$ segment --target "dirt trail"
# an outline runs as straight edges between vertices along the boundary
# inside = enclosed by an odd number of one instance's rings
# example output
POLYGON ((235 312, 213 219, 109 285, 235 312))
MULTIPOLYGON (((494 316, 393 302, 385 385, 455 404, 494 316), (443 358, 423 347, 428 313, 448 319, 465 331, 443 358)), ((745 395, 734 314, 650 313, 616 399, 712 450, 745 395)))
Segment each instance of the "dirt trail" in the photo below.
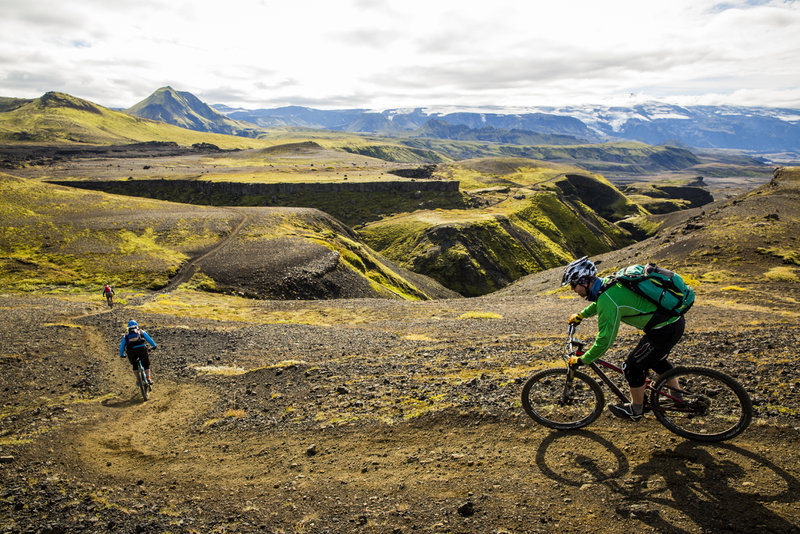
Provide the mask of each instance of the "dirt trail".
POLYGON ((250 219, 248 214, 237 211, 235 213, 240 217, 239 221, 229 234, 219 242, 212 248, 200 256, 184 264, 176 275, 171 278, 165 287, 153 293, 155 294, 166 293, 172 291, 182 284, 188 281, 194 273, 198 264, 204 260, 219 252, 223 248, 233 241, 250 219))

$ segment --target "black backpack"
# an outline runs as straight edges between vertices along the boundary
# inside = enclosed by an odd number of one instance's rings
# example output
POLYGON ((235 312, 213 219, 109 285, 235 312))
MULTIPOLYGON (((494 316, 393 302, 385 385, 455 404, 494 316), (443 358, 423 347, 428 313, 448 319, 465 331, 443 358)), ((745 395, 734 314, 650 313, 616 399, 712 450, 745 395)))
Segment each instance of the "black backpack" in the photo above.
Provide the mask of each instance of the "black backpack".
POLYGON ((130 350, 131 349, 139 347, 144 346, 145 340, 141 332, 137 327, 128 331, 126 335, 126 349, 130 350))

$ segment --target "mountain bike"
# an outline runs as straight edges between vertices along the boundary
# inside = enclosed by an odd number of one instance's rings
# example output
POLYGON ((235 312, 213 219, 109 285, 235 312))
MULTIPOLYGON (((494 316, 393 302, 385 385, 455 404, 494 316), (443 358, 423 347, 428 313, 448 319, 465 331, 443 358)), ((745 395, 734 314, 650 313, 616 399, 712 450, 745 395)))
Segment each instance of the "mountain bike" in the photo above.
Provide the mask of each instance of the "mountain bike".
POLYGON ((113 308, 113 294, 109 293, 107 294, 106 295, 107 303, 109 307, 109 308, 113 308))
MULTIPOLYGON (((149 395, 152 390, 152 383, 147 377, 147 375, 142 363, 141 358, 137 358, 137 376, 138 386, 143 398, 146 402, 149 398, 149 395)), ((148 350, 151 352, 156 350, 156 347, 153 347, 148 350)))
MULTIPOLYGON (((733 438, 743 432, 748 427, 753 415, 752 401, 746 391, 736 380, 717 370, 696 366, 677 366, 653 380, 647 379, 646 386, 645 412, 652 412, 658 421, 675 434, 695 441, 717 442, 733 438), (672 389, 666 384, 673 378, 678 379, 679 389, 672 389)), ((599 417, 605 405, 604 393, 600 383, 591 376, 574 368, 567 363, 564 368, 551 368, 538 371, 527 380, 522 389, 522 405, 527 414, 538 423, 554 429, 568 430, 586 427, 599 417)), ((630 402, 627 396, 608 376, 603 369, 622 374, 621 368, 599 358, 588 366, 622 402, 630 402)), ((562 357, 568 362, 570 356, 583 354, 584 343, 575 338, 576 325, 570 325, 562 357)))

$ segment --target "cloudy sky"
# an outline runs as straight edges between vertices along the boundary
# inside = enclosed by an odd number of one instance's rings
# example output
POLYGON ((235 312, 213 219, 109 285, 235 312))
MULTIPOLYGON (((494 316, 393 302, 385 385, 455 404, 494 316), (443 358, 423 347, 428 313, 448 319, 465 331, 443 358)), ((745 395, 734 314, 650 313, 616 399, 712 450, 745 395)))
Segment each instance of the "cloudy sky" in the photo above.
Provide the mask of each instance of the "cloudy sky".
POLYGON ((0 5, 0 96, 34 98, 48 91, 61 91, 110 107, 130 107, 164 85, 192 93, 207 103, 256 108, 296 105, 324 108, 384 108, 430 106, 512 107, 585 104, 627 104, 649 99, 681 104, 728 104, 800 108, 800 1, 710 0, 335 0, 71 0, 1 0, 0 5))

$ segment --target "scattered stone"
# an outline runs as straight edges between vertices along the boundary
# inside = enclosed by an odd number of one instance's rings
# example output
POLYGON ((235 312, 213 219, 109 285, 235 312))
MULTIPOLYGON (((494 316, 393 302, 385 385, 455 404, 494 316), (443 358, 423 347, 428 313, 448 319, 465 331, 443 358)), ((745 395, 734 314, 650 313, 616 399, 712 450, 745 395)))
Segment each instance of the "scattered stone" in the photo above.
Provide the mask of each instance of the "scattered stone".
POLYGON ((458 513, 463 517, 468 517, 473 516, 475 512, 474 503, 471 501, 467 501, 458 507, 458 513))

